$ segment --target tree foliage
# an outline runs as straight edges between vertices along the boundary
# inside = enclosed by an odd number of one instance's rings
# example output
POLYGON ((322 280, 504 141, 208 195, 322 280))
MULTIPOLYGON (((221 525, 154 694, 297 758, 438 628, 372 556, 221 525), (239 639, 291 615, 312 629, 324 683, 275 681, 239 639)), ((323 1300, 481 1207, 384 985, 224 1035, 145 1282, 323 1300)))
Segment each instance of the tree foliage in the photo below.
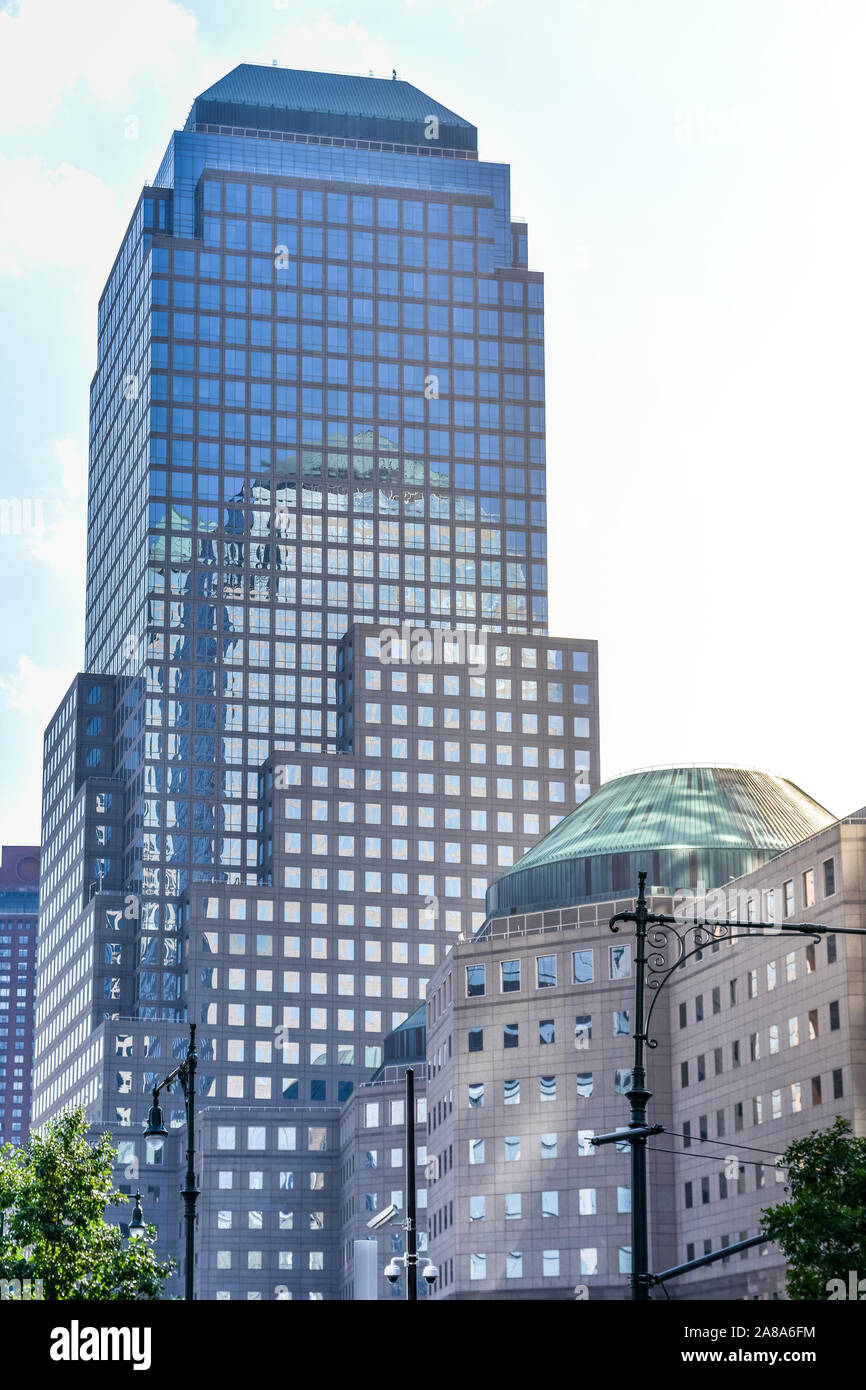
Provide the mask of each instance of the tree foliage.
POLYGON ((790 1299, 826 1300, 831 1279, 847 1281, 849 1270, 866 1277, 866 1138, 852 1136, 849 1121, 838 1116, 833 1126, 792 1142, 781 1159, 788 1167, 788 1183, 785 1189, 790 1199, 762 1212, 762 1231, 780 1244, 788 1264, 787 1288, 790 1299))
POLYGON ((113 1190, 112 1165, 116 1157, 110 1134, 103 1134, 95 1145, 88 1142, 84 1108, 69 1109, 46 1125, 44 1134, 33 1134, 24 1147, 4 1146, 0 1151, 0 1279, 41 1280, 46 1300, 122 1300, 159 1298, 175 1262, 158 1263, 152 1245, 156 1230, 149 1226, 146 1238, 125 1241, 119 1226, 105 1220, 106 1207, 127 1204, 129 1197, 113 1190))

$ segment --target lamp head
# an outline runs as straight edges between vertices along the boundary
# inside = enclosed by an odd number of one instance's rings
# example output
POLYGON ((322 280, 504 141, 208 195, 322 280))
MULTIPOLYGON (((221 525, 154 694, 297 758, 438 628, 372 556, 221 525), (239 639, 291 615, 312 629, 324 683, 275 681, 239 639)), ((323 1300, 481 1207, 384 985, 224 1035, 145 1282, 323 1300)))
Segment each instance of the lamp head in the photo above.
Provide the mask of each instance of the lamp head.
POLYGON ((168 1132, 165 1127, 162 1111, 155 1094, 153 1103, 150 1109, 144 1131, 144 1136, 156 1152, 163 1147, 165 1140, 168 1136, 168 1132))
POLYGON ((143 1237, 146 1231, 141 1204, 141 1199, 140 1192, 137 1192, 134 1210, 128 1227, 129 1237, 132 1239, 137 1239, 143 1237))

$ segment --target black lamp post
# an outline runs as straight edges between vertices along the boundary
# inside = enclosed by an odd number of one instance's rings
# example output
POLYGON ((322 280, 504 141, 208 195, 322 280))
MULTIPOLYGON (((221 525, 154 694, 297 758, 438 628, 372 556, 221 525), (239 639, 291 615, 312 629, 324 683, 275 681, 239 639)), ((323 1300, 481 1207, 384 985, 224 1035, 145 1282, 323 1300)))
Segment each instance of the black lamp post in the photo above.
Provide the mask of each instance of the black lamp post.
POLYGON ((407 1301, 417 1301, 417 1240, 416 1195, 416 1170, 414 1144, 414 1069, 407 1068, 405 1079, 406 1084, 405 1107, 405 1137, 406 1157, 405 1161, 406 1187, 406 1231, 407 1235, 406 1264, 407 1281, 406 1294, 407 1301))
MULTIPOLYGON (((399 1277, 400 1264, 404 1266, 406 1273, 406 1301, 417 1301, 418 1296, 417 1285, 418 1262, 417 1245, 417 1214, 416 1163, 414 1139, 415 1121, 414 1070, 410 1066, 405 1072, 405 1194, 406 1216, 403 1225, 406 1235, 406 1252, 399 1260, 393 1256, 385 1271, 386 1278, 394 1284, 399 1277)), ((438 1277, 439 1269, 428 1260, 422 1272, 428 1286, 432 1286, 438 1277)))
POLYGON ((146 1231, 141 1204, 141 1195, 139 1190, 136 1194, 136 1201, 131 1220, 128 1225, 128 1233, 130 1239, 138 1239, 144 1237, 146 1231))
POLYGON ((194 1168, 195 1136, 194 1126, 195 1074, 198 1060, 195 1045, 196 1026, 193 1022, 190 1026, 190 1040, 184 1061, 153 1089, 153 1101, 144 1130, 144 1136, 157 1151, 162 1147, 168 1135, 158 1101, 160 1090, 170 1091, 172 1085, 179 1081, 185 1100, 187 1136, 185 1183, 181 1191, 185 1206, 186 1237, 185 1246, 185 1298, 190 1301, 194 1300, 194 1252, 195 1206, 199 1193, 194 1168))
MULTIPOLYGON (((654 1049, 657 1044, 648 1031, 656 1001, 675 970, 696 953, 718 940, 735 939, 762 930, 775 935, 813 936, 816 941, 828 933, 866 935, 866 929, 842 928, 813 923, 791 923, 781 926, 774 922, 711 921, 695 915, 692 919, 649 912, 645 897, 646 871, 640 871, 635 910, 616 914, 609 920, 610 931, 618 933, 620 921, 635 923, 635 971, 633 1031, 634 1053, 631 1088, 627 1094, 631 1109, 628 1128, 593 1138, 594 1146, 624 1142, 630 1144, 632 1195, 632 1247, 631 1298, 636 1301, 649 1301, 651 1286, 661 1281, 649 1271, 646 1142, 650 1136, 664 1132, 664 1126, 647 1124, 647 1103, 653 1094, 647 1090, 643 1048, 654 1049), (653 994, 645 1015, 645 989, 653 994), (694 943, 689 950, 688 938, 691 934, 694 943), (735 935, 733 927, 746 929, 735 935)), ((745 1244, 761 1243, 759 1237, 745 1244)), ((667 1271, 664 1277, 670 1277, 675 1271, 667 1271)))

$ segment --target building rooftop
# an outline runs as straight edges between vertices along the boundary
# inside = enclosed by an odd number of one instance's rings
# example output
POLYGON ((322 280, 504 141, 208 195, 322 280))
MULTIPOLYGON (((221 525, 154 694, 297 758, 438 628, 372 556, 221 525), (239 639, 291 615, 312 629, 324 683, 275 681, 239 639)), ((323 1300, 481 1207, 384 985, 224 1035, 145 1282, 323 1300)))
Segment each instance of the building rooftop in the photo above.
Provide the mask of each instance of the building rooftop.
POLYGON ((808 837, 836 818, 791 782, 772 775, 734 767, 669 767, 628 774, 608 782, 533 847, 515 868, 523 869, 567 856, 624 852, 639 849, 723 847, 781 849, 808 837))
POLYGON ((611 779, 554 828, 493 885, 488 896, 488 911, 518 911, 582 900, 609 891, 624 891, 631 882, 637 856, 650 876, 649 885, 674 890, 692 881, 689 877, 666 882, 675 869, 681 875, 692 865, 696 879, 717 887, 709 880, 724 870, 724 879, 744 871, 820 831, 836 818, 790 781, 764 772, 729 766, 651 768, 611 779), (621 884, 615 862, 607 879, 596 877, 594 866, 604 857, 622 861, 627 878, 621 884))
POLYGON ((3 846, 0 862, 0 890, 27 890, 38 891, 39 883, 40 846, 3 846))
POLYGON ((242 63, 196 97, 185 128, 201 123, 264 130, 276 130, 425 144, 425 126, 432 115, 439 121, 439 137, 435 142, 426 137, 426 143, 471 150, 477 149, 477 130, 472 124, 406 81, 242 63))
POLYGON ((392 1072, 395 1066, 423 1065, 426 1061, 426 1002, 423 1003, 399 1025, 385 1036, 383 1043, 383 1064, 370 1079, 372 1083, 383 1079, 392 1072))

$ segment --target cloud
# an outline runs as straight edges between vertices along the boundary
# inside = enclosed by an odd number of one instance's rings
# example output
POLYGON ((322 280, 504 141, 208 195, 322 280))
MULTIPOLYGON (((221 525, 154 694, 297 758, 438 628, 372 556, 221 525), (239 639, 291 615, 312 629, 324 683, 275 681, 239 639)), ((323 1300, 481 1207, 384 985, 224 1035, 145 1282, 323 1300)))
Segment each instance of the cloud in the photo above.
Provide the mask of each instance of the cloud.
POLYGON ((37 666, 27 655, 19 654, 15 671, 4 677, 0 677, 0 697, 7 709, 25 712, 29 717, 28 722, 35 723, 39 729, 43 729, 54 714, 62 696, 75 674, 74 668, 70 670, 37 666))
POLYGON ((58 4, 56 0, 21 0, 15 6, 0 10, 0 128, 34 128, 46 126, 59 103, 73 90, 80 88, 99 103, 114 103, 128 97, 138 76, 159 73, 161 85, 171 85, 196 61, 197 18, 172 0, 149 0, 145 7, 137 0, 84 0, 58 4))
MULTIPOLYGON (((478 14, 488 11, 493 7, 495 0, 448 0, 448 6, 458 25, 462 25, 466 19, 478 14)), ((406 7, 411 10, 420 8, 429 9, 429 0, 405 0, 406 7)))
MULTIPOLYGON (((181 122, 193 97, 235 66, 237 60, 220 61, 198 32, 198 17, 173 0, 149 0, 145 7, 137 0, 80 0, 66 4, 53 0, 20 0, 20 4, 0 10, 0 129, 46 129, 57 109, 70 95, 113 109, 126 102, 128 115, 135 115, 143 79, 156 91, 163 109, 181 104, 176 114, 181 122)), ((259 63, 266 64, 276 57, 283 66, 316 68, 329 71, 373 72, 390 77, 394 54, 353 20, 342 25, 326 14, 311 22, 287 23, 298 8, 294 0, 272 0, 261 7, 256 43, 259 63)), ((485 7, 492 0, 468 0, 472 8, 485 7)))
POLYGON ((57 268, 74 268, 77 276, 103 276, 111 242, 109 233, 118 220, 114 195, 96 176, 66 163, 53 170, 45 168, 38 157, 13 159, 0 158, 0 185, 4 190, 0 220, 0 273, 19 277, 32 272, 57 268))
POLYGON ((88 464, 86 455, 76 440, 65 439, 57 442, 55 448, 60 464, 63 490, 72 498, 87 497, 88 464))
POLYGON ((55 450, 60 470, 61 483, 49 496, 41 498, 41 524, 25 531, 20 538, 31 558, 68 578, 76 596, 84 593, 86 568, 86 526, 87 456, 76 440, 64 439, 56 443, 55 450))
POLYGON ((291 25, 284 29, 278 28, 274 33, 272 42, 278 46, 270 56, 279 58, 281 66, 297 68, 309 67, 314 70, 366 73, 373 71, 374 75, 390 77, 394 65, 392 53, 380 40, 374 39, 353 20, 346 24, 339 24, 324 14, 315 24, 305 23, 291 25), (287 61, 283 61, 281 54, 287 54, 287 61))

